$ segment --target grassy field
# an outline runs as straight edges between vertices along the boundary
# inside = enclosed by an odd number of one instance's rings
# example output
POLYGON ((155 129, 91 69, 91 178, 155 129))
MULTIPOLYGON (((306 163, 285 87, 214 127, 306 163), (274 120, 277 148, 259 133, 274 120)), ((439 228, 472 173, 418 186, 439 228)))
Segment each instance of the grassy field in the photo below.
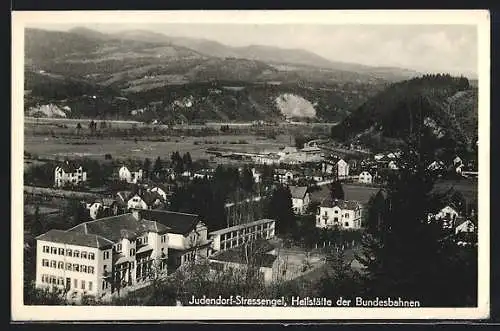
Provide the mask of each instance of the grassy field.
POLYGON ((220 136, 198 137, 166 137, 165 141, 151 141, 112 139, 71 139, 46 136, 33 136, 25 135, 24 150, 41 158, 75 158, 84 157, 98 159, 103 159, 106 154, 111 154, 113 158, 122 158, 143 159, 147 157, 153 159, 159 156, 163 158, 170 158, 171 153, 177 151, 181 153, 189 152, 194 160, 202 158, 209 159, 214 156, 206 153, 206 148, 225 148, 240 152, 259 151, 269 149, 277 149, 285 146, 290 143, 290 137, 284 135, 278 136, 276 140, 253 136, 220 136))

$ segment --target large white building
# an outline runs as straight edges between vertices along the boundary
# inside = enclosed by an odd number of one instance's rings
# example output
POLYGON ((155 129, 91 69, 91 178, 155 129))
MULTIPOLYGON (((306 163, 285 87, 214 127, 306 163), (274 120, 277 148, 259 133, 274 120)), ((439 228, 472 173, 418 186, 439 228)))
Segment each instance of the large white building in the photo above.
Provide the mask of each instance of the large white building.
POLYGON ((362 225, 362 213, 363 209, 361 204, 357 201, 335 200, 331 200, 325 199, 318 208, 316 216, 316 227, 321 228, 330 228, 353 229, 360 229, 362 225))
POLYGON ((82 166, 76 164, 69 161, 66 161, 61 164, 57 166, 54 171, 54 181, 55 187, 62 187, 67 185, 76 186, 81 184, 87 181, 87 175, 86 171, 84 171, 82 166))
POLYGON ((36 280, 36 287, 57 287, 66 290, 72 297, 85 294, 99 297, 125 287, 147 282, 154 273, 163 272, 166 276, 168 252, 168 228, 160 223, 142 218, 139 212, 135 212, 126 214, 104 218, 98 220, 82 223, 66 231, 58 230, 51 230, 37 237, 36 280))
POLYGON ((68 230, 51 230, 37 237, 36 286, 66 289, 69 296, 78 297, 84 294, 100 297, 117 291, 119 289, 132 288, 136 285, 148 283, 152 277, 162 277, 167 275, 167 271, 174 271, 181 265, 199 258, 207 258, 211 241, 207 239, 207 228, 197 215, 166 211, 146 210, 134 210, 130 213, 82 223, 68 230))
POLYGON ((244 243, 251 240, 263 239, 267 240, 275 237, 275 220, 269 219, 262 219, 256 221, 238 225, 211 232, 208 234, 211 241, 211 249, 212 253, 228 250, 240 246, 244 243))

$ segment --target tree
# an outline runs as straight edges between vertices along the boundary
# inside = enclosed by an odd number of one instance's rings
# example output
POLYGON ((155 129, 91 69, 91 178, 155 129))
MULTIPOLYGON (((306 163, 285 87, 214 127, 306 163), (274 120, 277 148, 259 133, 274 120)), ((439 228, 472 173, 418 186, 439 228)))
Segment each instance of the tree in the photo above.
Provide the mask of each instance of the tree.
POLYGON ((281 234, 290 234, 295 229, 296 223, 295 217, 292 206, 292 201, 290 189, 288 187, 280 186, 274 190, 269 201, 266 214, 270 218, 276 220, 276 227, 277 231, 281 234))
POLYGON ((172 167, 173 167, 175 173, 177 174, 181 174, 184 170, 183 158, 180 155, 178 151, 172 153, 171 158, 172 167))
POLYGON ((367 218, 367 222, 366 226, 368 231, 371 233, 377 233, 383 226, 382 222, 384 218, 387 211, 387 208, 385 192, 381 188, 375 195, 370 198, 368 205, 367 218))
MULTIPOLYGON (((423 306, 458 306, 469 303, 469 294, 474 293, 477 282, 471 281, 475 268, 464 270, 464 265, 474 265, 458 255, 457 247, 449 237, 444 236, 441 226, 435 223, 428 224, 427 218, 435 199, 431 192, 435 178, 425 169, 429 162, 422 157, 421 146, 410 141, 407 149, 401 157, 399 171, 390 178, 387 189, 387 207, 382 219, 379 231, 366 233, 362 240, 362 251, 357 258, 367 268, 364 280, 367 291, 366 296, 372 297, 379 296, 414 298, 419 300, 423 306)), ((472 253, 468 258, 477 259, 472 253)))
POLYGON ((153 173, 156 178, 159 178, 161 173, 163 169, 163 166, 161 158, 160 159, 159 155, 155 161, 153 168, 153 173))
POLYGON ((45 228, 44 224, 42 222, 39 209, 39 206, 36 206, 33 218, 32 229, 32 234, 35 235, 35 236, 43 233, 45 228))
POLYGON ((241 178, 241 187, 244 191, 248 193, 252 193, 253 191, 254 185, 254 181, 252 172, 249 167, 246 164, 242 171, 241 178))
POLYGON ((302 136, 303 135, 299 135, 294 137, 295 143, 295 147, 298 149, 302 149, 307 141, 306 137, 302 136))
POLYGON ((350 265, 350 261, 346 256, 344 250, 336 246, 329 247, 326 257, 326 265, 325 272, 319 283, 319 294, 328 298, 351 297, 355 294, 359 293, 359 276, 352 269, 350 265))
POLYGON ((186 152, 183 156, 182 161, 184 169, 184 170, 191 171, 192 169, 192 161, 191 156, 189 152, 186 152))
POLYGON ((151 179, 151 160, 149 158, 145 158, 143 165, 143 170, 145 178, 151 179))
POLYGON ((329 183, 330 196, 332 200, 336 200, 336 199, 340 200, 344 200, 344 193, 343 188, 341 182, 337 180, 330 184, 329 183))

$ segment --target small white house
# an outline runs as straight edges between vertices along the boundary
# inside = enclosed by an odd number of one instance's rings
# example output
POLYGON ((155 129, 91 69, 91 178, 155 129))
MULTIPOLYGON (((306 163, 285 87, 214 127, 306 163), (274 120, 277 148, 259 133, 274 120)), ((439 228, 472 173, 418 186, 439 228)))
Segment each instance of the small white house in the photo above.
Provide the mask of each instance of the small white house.
POLYGON ((319 207, 316 216, 316 227, 321 228, 332 228, 355 229, 361 228, 362 224, 362 207, 360 203, 356 201, 334 200, 335 201, 328 200, 324 200, 319 207))
POLYGON ((464 233, 473 233, 476 231, 476 227, 474 223, 470 219, 466 219, 468 220, 465 220, 461 223, 456 226, 455 230, 455 234, 464 233))
POLYGON ((337 169, 337 174, 338 178, 344 178, 349 176, 349 165, 347 162, 342 159, 340 159, 337 163, 336 165, 337 169))
POLYGON ((400 168, 396 165, 398 164, 393 160, 391 160, 388 164, 388 168, 392 170, 397 170, 400 168))
POLYGON ((297 214, 303 214, 306 210, 310 202, 310 195, 306 186, 289 186, 292 198, 292 205, 293 211, 297 214))
POLYGON ((436 215, 436 219, 448 219, 452 221, 456 221, 455 220, 459 215, 458 211, 454 208, 448 205, 441 209, 436 215))
POLYGON ((128 183, 138 184, 137 183, 137 182, 142 180, 143 176, 143 170, 139 168, 128 167, 124 165, 118 170, 119 175, 119 179, 128 183))
POLYGON ((87 181, 87 175, 86 171, 84 171, 82 166, 73 163, 69 161, 65 161, 65 162, 57 166, 54 171, 54 181, 55 187, 62 187, 66 185, 70 185, 75 186, 79 185, 87 181))
POLYGON ((253 178, 255 183, 260 183, 262 180, 262 173, 258 172, 255 168, 253 168, 251 169, 253 178))
POLYGON ((289 183, 294 180, 294 176, 295 174, 293 171, 284 169, 277 169, 276 172, 276 177, 279 182, 283 184, 288 183, 289 183))
POLYGON ((367 184, 372 184, 373 182, 373 178, 371 174, 367 171, 362 171, 364 172, 361 172, 358 178, 358 182, 360 183, 367 184))

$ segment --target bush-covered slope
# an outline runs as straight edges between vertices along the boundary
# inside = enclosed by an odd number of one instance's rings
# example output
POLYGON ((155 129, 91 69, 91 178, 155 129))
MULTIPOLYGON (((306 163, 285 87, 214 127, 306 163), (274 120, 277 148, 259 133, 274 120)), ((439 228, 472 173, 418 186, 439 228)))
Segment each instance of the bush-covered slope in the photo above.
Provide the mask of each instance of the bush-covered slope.
POLYGON ((437 140, 469 145, 475 142, 477 135, 477 90, 470 87, 467 78, 458 78, 447 75, 427 75, 422 77, 394 84, 367 101, 352 113, 339 125, 332 130, 334 137, 344 140, 361 140, 367 142, 383 138, 394 139, 402 139, 419 130, 419 123, 423 123, 433 134, 437 140))

